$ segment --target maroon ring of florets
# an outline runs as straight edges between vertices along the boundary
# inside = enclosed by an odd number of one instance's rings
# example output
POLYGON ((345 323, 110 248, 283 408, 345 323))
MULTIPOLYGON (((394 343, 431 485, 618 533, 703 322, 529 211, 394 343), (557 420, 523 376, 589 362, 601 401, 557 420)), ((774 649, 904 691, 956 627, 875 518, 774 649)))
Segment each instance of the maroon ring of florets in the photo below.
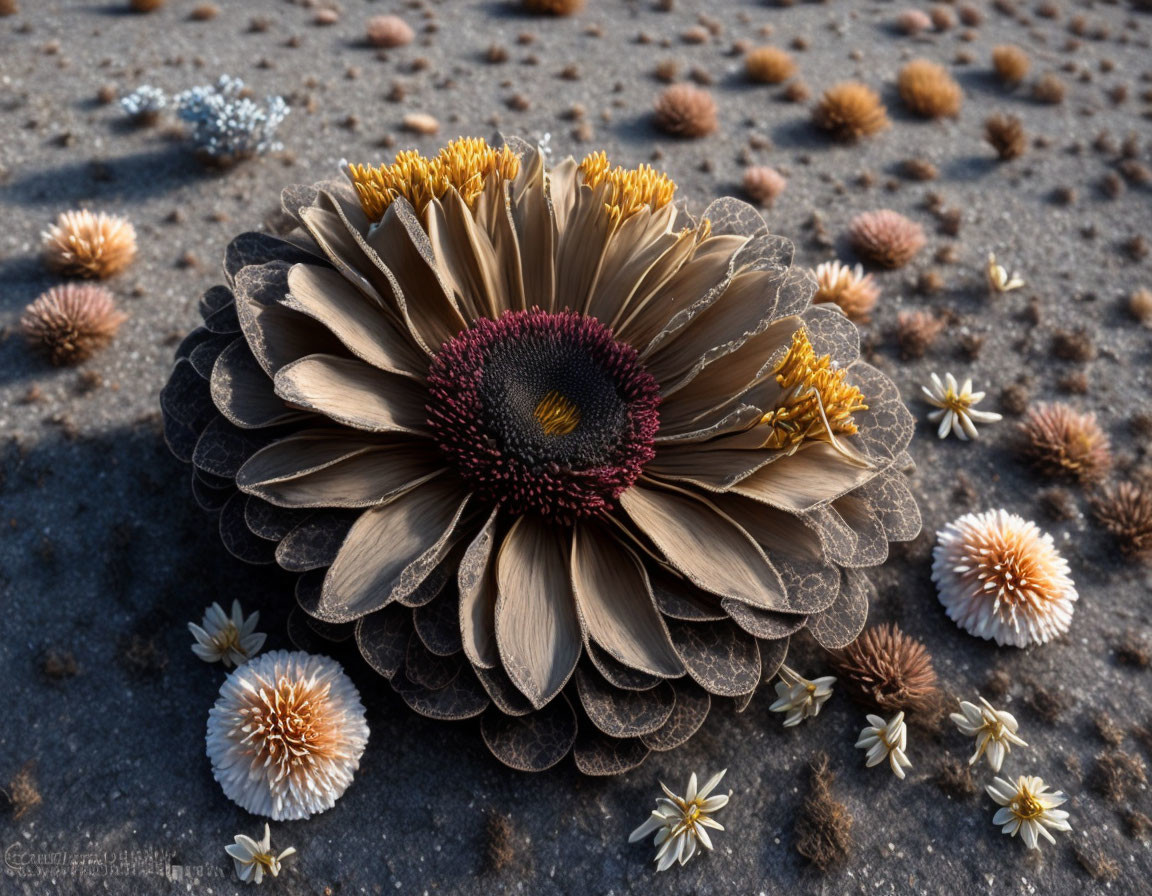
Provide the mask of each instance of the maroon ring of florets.
POLYGON ((506 312, 498 320, 482 319, 443 344, 429 368, 428 424, 438 445, 479 497, 512 515, 531 514, 566 524, 611 507, 620 494, 633 484, 655 453, 653 443, 659 424, 659 389, 631 346, 615 340, 611 330, 598 320, 573 312, 550 313, 536 309, 506 312))

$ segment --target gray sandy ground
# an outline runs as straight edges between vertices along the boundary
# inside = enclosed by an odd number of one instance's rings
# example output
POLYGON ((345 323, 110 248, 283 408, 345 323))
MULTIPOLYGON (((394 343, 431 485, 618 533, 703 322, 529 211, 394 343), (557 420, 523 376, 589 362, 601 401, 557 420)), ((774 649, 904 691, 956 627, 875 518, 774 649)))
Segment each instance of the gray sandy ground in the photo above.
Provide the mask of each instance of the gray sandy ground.
MULTIPOLYGON (((289 579, 232 561, 188 494, 188 472, 167 455, 157 431, 157 400, 176 339, 194 325, 197 297, 219 277, 218 259, 231 235, 266 223, 284 183, 327 177, 343 158, 375 162, 410 144, 428 151, 455 134, 547 134, 559 156, 604 148, 619 163, 659 160, 693 208, 737 190, 744 163, 771 164, 788 174, 788 188, 767 216, 773 229, 796 240, 800 264, 834 257, 809 224, 817 211, 834 239, 858 210, 891 206, 925 223, 931 242, 911 269, 879 276, 884 293, 865 341, 921 419, 918 386, 932 370, 973 376, 995 410, 1001 389, 1023 381, 1035 399, 1061 399, 1098 413, 1124 469, 1149 461, 1128 419, 1150 408, 1152 335, 1125 314, 1124 296, 1152 282, 1149 260, 1133 260, 1122 246, 1152 224, 1152 192, 1137 184, 1111 199, 1099 188, 1127 134, 1149 163, 1152 17, 1114 4, 1054 3, 1055 20, 1021 1, 1014 16, 983 5, 984 24, 909 39, 892 31, 893 3, 678 2, 670 13, 647 1, 594 0, 574 19, 530 19, 498 0, 407 4, 344 0, 338 24, 317 28, 306 5, 272 0, 222 3, 214 21, 189 21, 190 2, 173 1, 154 15, 125 15, 120 4, 22 0, 23 12, 0 20, 0 426, 0 681, 0 781, 32 761, 43 802, 18 819, 0 815, 0 840, 8 856, 0 893, 220 894, 241 891, 222 849, 239 831, 258 835, 263 823, 233 806, 212 780, 203 747, 204 720, 224 674, 193 657, 185 627, 214 599, 260 609, 269 647, 283 646, 289 579), (78 370, 54 370, 25 350, 17 328, 21 308, 55 281, 37 260, 38 233, 60 211, 80 204, 129 215, 140 233, 140 260, 110 284, 132 317, 111 349, 78 370), (102 84, 124 92, 145 81, 175 91, 230 72, 258 92, 283 92, 294 108, 281 132, 288 151, 222 173, 205 171, 164 129, 128 129, 116 108, 95 101, 102 84), (802 39, 798 67, 814 93, 852 76, 883 89, 895 122, 891 131, 855 147, 831 146, 809 127, 806 106, 781 101, 778 88, 746 85, 733 41, 762 42, 762 25, 778 46, 802 39), (700 142, 659 136, 648 120, 661 59, 711 75, 722 127, 700 142), (967 93, 958 119, 926 124, 903 114, 891 87, 901 62, 918 54, 949 64, 967 93), (1069 86, 1066 101, 1051 107, 999 88, 988 72, 990 48, 1006 41, 1028 48, 1036 74, 1058 70, 1069 86), (892 335, 898 311, 915 307, 952 311, 956 320, 925 359, 901 363, 892 335), (1047 144, 1003 165, 980 139, 983 119, 995 109, 1011 112, 1047 144), (416 44, 380 58, 360 43, 367 15, 395 11, 421 31, 416 44), (989 249, 1028 279, 1027 289, 989 299, 980 268, 989 249), (1054 357, 1053 335, 1079 327, 1091 333, 1097 357, 1081 364, 1054 357), (940 234, 924 205, 931 191, 964 213, 958 237, 940 234), (935 162, 941 178, 927 185, 897 178, 896 165, 912 155, 935 162), (74 653, 80 674, 60 681, 44 676, 42 658, 49 648, 74 653), (438 117, 440 138, 403 134, 401 118, 416 110, 438 117), (123 863, 148 854, 187 870, 178 882, 123 863), (679 40, 705 11, 721 30, 701 45, 679 40), (581 143, 562 114, 580 102, 594 137, 581 143), (918 294, 916 275, 934 268, 944 277, 940 293, 918 294), (1054 204, 1051 192, 1067 185, 1079 194, 1072 206, 1054 204), (65 854, 63 868, 29 865, 42 854, 65 854), (957 263, 934 264, 935 250, 954 245, 957 263), (505 64, 484 61, 491 44, 507 48, 505 64), (1090 34, 1068 47, 1077 14, 1090 34), (975 358, 963 350, 968 334, 984 340, 975 358), (1126 84, 1127 100, 1114 104, 1107 91, 1126 84), (1088 392, 1068 394, 1080 372, 1088 392)), ((1148 630, 1150 572, 1123 562, 1091 520, 1087 493, 1072 490, 1078 514, 1062 522, 1047 517, 1037 494, 1049 484, 1027 471, 1014 451, 1015 419, 1009 415, 974 444, 938 440, 923 422, 911 447, 925 533, 874 573, 880 595, 869 620, 894 620, 928 644, 946 690, 971 700, 995 669, 1012 683, 1001 702, 1017 714, 1030 748, 1012 754, 1005 771, 1038 774, 1069 794, 1074 832, 1032 855, 992 826, 987 796, 949 797, 934 781, 942 759, 966 757, 969 744, 948 726, 937 736, 912 729, 908 780, 865 767, 853 745, 863 713, 838 693, 817 720, 785 731, 765 689, 742 715, 720 706, 694 741, 616 780, 583 779, 568 763, 529 777, 501 767, 482 746, 475 724, 444 725, 417 718, 353 658, 344 657, 368 704, 372 737, 356 782, 332 811, 306 822, 272 825, 274 843, 299 849, 267 891, 294 894, 408 893, 652 894, 1149 892, 1152 855, 1123 823, 1124 810, 1152 811, 1142 782, 1111 804, 1092 785, 1103 742, 1092 720, 1105 712, 1125 730, 1152 719, 1148 672, 1117 664, 1113 649, 1127 631, 1148 630), (1081 596, 1069 635, 1039 650, 998 649, 958 631, 942 613, 928 575, 932 533, 959 513, 1004 505, 1049 528, 1070 562, 1081 596), (664 781, 680 788, 690 772, 726 768, 734 794, 713 854, 656 878, 649 845, 626 845, 664 781), (855 818, 853 855, 841 869, 822 875, 796 855, 792 824, 807 787, 806 760, 827 750, 839 795, 855 818), (496 812, 511 820, 512 858, 501 870, 486 864, 488 818, 496 812), (1089 875, 1076 853, 1113 862, 1112 882, 1089 875), (1037 692, 1064 701, 1057 720, 1035 710, 1037 692)), ((825 669, 817 650, 801 647, 793 663, 813 675, 825 669)), ((1147 748, 1128 736, 1119 749, 1148 758, 1147 748)))

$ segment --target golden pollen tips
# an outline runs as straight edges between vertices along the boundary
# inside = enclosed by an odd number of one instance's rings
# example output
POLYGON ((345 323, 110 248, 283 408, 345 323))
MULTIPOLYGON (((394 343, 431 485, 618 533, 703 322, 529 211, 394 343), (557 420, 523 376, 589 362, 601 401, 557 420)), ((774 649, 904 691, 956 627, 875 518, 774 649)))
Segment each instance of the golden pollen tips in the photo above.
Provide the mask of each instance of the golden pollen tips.
POLYGON ((572 433, 580 423, 580 413, 578 407, 557 391, 552 390, 541 399, 534 410, 534 415, 540 425, 543 432, 549 436, 563 436, 572 433))
POLYGON ((365 214, 373 221, 380 220, 391 203, 401 196, 410 202, 419 214, 432 201, 454 189, 470 208, 485 188, 490 176, 502 179, 514 179, 520 171, 520 158, 508 147, 493 148, 482 138, 460 138, 449 143, 430 159, 413 150, 398 153, 393 163, 375 168, 363 165, 349 165, 349 173, 365 214))
POLYGON ((594 189, 607 184, 604 200, 605 206, 611 216, 621 221, 640 211, 646 207, 655 211, 669 204, 674 196, 676 185, 666 174, 657 171, 649 165, 642 165, 634 169, 626 169, 620 166, 612 168, 605 152, 600 151, 587 155, 579 165, 578 172, 584 184, 594 189))
POLYGON ((857 431, 851 414, 867 409, 863 394, 857 387, 845 382, 846 370, 833 368, 830 354, 818 358, 804 328, 794 333, 788 353, 775 371, 775 378, 783 393, 776 407, 763 415, 760 422, 771 429, 764 447, 782 450, 795 448, 806 439, 830 440, 833 435, 851 435, 857 431))

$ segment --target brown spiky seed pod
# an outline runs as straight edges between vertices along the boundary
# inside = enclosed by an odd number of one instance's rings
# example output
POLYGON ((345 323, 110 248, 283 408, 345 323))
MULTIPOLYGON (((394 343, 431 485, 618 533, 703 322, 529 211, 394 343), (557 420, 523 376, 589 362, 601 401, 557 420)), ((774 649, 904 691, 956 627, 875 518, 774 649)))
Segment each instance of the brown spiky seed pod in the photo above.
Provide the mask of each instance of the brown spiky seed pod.
POLYGON ((813 111, 813 121, 817 127, 827 131, 837 140, 848 142, 883 131, 890 125, 886 109, 876 92, 860 82, 848 81, 835 85, 824 92, 813 111))
POLYGON ((870 274, 865 274, 861 266, 850 267, 837 261, 820 263, 814 271, 817 288, 812 300, 814 304, 832 303, 838 306, 848 318, 858 322, 867 322, 880 294, 880 289, 870 274))
POLYGON ((922 358, 935 342, 946 326, 945 322, 927 310, 900 311, 897 320, 897 338, 902 358, 911 359, 922 358))
POLYGON ((1067 90, 1064 82, 1057 74, 1049 73, 1043 76, 1033 85, 1032 96, 1037 102, 1054 105, 1062 103, 1067 90))
POLYGON ((1130 558, 1145 561, 1152 560, 1152 492, 1148 487, 1128 482, 1122 482, 1117 484, 1106 486, 1094 504, 1094 513, 1101 526, 1112 535, 1123 553, 1130 558))
POLYGON ((937 691, 937 680, 930 654, 922 643, 906 634, 892 623, 867 628, 848 648, 833 654, 833 662, 854 698, 887 714, 899 710, 912 711, 928 707, 937 691))
POLYGON ((849 239, 853 248, 864 260, 885 268, 894 269, 907 265, 925 244, 925 237, 922 226, 890 208, 861 213, 853 218, 849 226, 849 239))
POLYGON ((575 14, 584 8, 584 0, 522 0, 522 5, 525 10, 532 13, 565 16, 575 14))
POLYGON ((1112 465, 1110 440, 1100 427, 1094 414, 1078 412, 1064 404, 1038 404, 1030 409, 1021 425, 1023 439, 1022 452, 1038 471, 1046 475, 1065 476, 1083 483, 1099 480, 1112 465))
POLYGON ((993 114, 984 121, 984 138, 994 149, 1001 160, 1010 160, 1022 156, 1027 149, 1028 141, 1021 120, 1014 116, 1006 114, 993 114))
POLYGON ((1013 86, 1020 84, 1027 76, 1031 67, 1031 62, 1027 53, 1018 46, 1007 44, 994 47, 992 51, 992 65, 997 78, 1006 85, 1013 86))
POLYGON ((742 180, 742 186, 745 193, 758 204, 766 207, 771 205, 774 200, 786 187, 787 181, 776 169, 766 166, 751 166, 746 168, 742 180))
POLYGON ((127 316, 119 311, 110 292, 103 287, 91 284, 65 284, 51 288, 26 307, 21 318, 21 326, 29 345, 46 355, 56 365, 76 364, 88 358, 110 342, 127 316))
POLYGON ((376 47, 391 48, 403 46, 412 42, 415 36, 413 29, 401 18, 395 15, 380 15, 368 19, 365 26, 365 33, 368 43, 376 47))
POLYGON ((791 54, 784 50, 773 46, 762 46, 749 51, 745 58, 745 70, 749 79, 758 83, 776 84, 784 82, 794 75, 796 68, 795 62, 791 54))
POLYGON ((60 273, 85 277, 106 278, 118 273, 131 263, 136 253, 136 235, 132 224, 125 218, 104 213, 94 214, 86 209, 63 212, 54 224, 41 234, 43 257, 48 267, 60 273))
POLYGON ((925 118, 955 117, 959 112, 963 99, 963 90, 945 68, 926 59, 917 59, 909 62, 898 72, 897 87, 901 98, 912 112, 925 118))
POLYGON ((655 122, 660 129, 671 135, 694 138, 705 136, 715 131, 717 127, 717 110, 715 101, 707 90, 687 84, 676 84, 664 90, 655 104, 655 122))

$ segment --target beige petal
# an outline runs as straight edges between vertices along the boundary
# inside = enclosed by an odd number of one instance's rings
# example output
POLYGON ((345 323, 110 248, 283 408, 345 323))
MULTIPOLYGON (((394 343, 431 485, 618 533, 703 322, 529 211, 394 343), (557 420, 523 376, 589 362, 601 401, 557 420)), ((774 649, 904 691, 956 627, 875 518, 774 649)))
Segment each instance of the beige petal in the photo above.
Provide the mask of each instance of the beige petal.
POLYGON ((815 440, 804 445, 792 455, 780 457, 734 486, 733 491, 783 510, 799 512, 837 498, 867 482, 878 471, 864 460, 850 460, 829 443, 815 440))
POLYGON ((523 263, 511 207, 512 184, 501 178, 490 176, 483 192, 476 202, 473 212, 476 225, 485 231, 491 244, 493 253, 501 270, 501 276, 492 315, 496 317, 510 309, 524 309, 526 305, 524 283, 523 263))
POLYGON ((728 407, 756 383, 768 378, 784 356, 793 334, 804 324, 799 316, 790 316, 773 322, 761 333, 751 338, 733 352, 701 368, 694 377, 671 384, 661 383, 662 402, 660 407, 662 427, 681 429, 702 419, 706 419, 728 407))
POLYGON ((407 199, 400 198, 390 204, 384 216, 368 237, 368 243, 378 254, 399 285, 400 291, 394 297, 416 340, 434 354, 440 346, 467 326, 467 320, 457 305, 439 268, 428 236, 407 199))
POLYGON ((614 658, 628 667, 666 678, 684 674, 684 669, 670 641, 666 626, 656 608, 647 575, 638 558, 616 539, 596 525, 580 524, 575 529, 572 547, 572 582, 578 611, 586 634, 614 658))
POLYGON ((426 416, 425 408, 426 391, 410 379, 385 372, 359 361, 326 355, 311 355, 280 369, 275 379, 275 393, 291 405, 320 413, 351 427, 372 432, 403 432, 424 435, 426 416))
POLYGON ((462 493, 462 484, 453 477, 439 477, 431 482, 407 492, 385 505, 364 511, 350 530, 324 580, 323 591, 314 613, 320 619, 331 622, 346 622, 359 618, 413 592, 435 567, 457 538, 456 529, 470 497, 462 493))
POLYGON ((244 338, 239 335, 235 341, 228 345, 217 358, 212 369, 210 384, 212 401, 223 416, 236 426, 247 429, 265 427, 300 419, 306 415, 301 410, 288 406, 274 391, 273 384, 251 353, 244 338))
POLYGON ((344 277, 364 294, 383 303, 393 293, 393 286, 388 277, 366 254, 358 239, 336 213, 314 206, 301 209, 300 213, 306 229, 329 260, 344 277))
POLYGON ((628 302, 617 309, 611 320, 611 326, 621 339, 634 345, 641 344, 632 342, 629 336, 631 326, 643 313, 655 294, 677 275, 684 264, 688 262, 700 243, 700 234, 693 228, 687 226, 674 235, 675 239, 657 259, 637 283, 631 287, 628 302))
POLYGON ((645 207, 622 223, 610 239, 604 255, 601 273, 587 299, 585 309, 587 314, 608 323, 625 314, 635 292, 649 272, 680 239, 680 235, 669 232, 676 215, 676 207, 670 203, 654 213, 645 207))
POLYGON ((556 253, 556 268, 557 272, 555 310, 569 309, 583 313, 599 276, 613 224, 604 206, 604 199, 608 184, 603 184, 594 189, 582 184, 576 191, 576 203, 564 228, 559 231, 556 253))
POLYGON ((551 167, 546 176, 548 193, 557 235, 562 238, 577 203, 577 194, 583 185, 578 173, 578 165, 572 157, 568 157, 551 167))
POLYGON ((638 485, 623 493, 619 499, 621 506, 637 526, 663 553, 669 562, 694 584, 710 593, 739 600, 765 609, 788 610, 787 598, 780 578, 762 551, 748 534, 709 502, 681 490, 660 490, 638 485))
POLYGON ((489 236, 475 224, 471 212, 455 190, 449 190, 441 200, 434 200, 426 206, 423 217, 438 269, 463 316, 468 320, 497 317, 496 308, 506 304, 500 299, 502 272, 489 236))
POLYGON ((297 264, 290 270, 288 278, 289 293, 285 304, 320 322, 356 356, 380 369, 421 380, 427 367, 427 359, 413 343, 405 327, 396 319, 392 310, 357 290, 338 272, 316 266, 297 264))
POLYGON ((751 338, 768 327, 775 307, 777 293, 783 278, 781 272, 754 271, 737 274, 712 305, 698 315, 691 323, 657 346, 645 361, 646 370, 661 384, 662 392, 675 390, 676 386, 691 379, 700 369, 718 359, 720 363, 751 338))
POLYGON ((402 440, 375 446, 360 446, 348 452, 349 442, 339 441, 345 450, 342 456, 324 460, 324 450, 335 452, 335 448, 317 449, 317 440, 304 441, 288 438, 260 450, 247 461, 237 474, 237 485, 244 491, 282 507, 332 507, 363 508, 380 504, 399 493, 423 483, 444 472, 443 462, 424 440, 402 440), (312 468, 289 474, 280 472, 292 462, 310 464, 312 468))
POLYGON ((733 257, 745 240, 736 236, 708 237, 699 243, 691 258, 681 266, 671 278, 639 303, 630 320, 621 326, 619 332, 620 338, 637 348, 644 360, 656 342, 686 323, 694 314, 711 304, 724 289, 732 272, 733 257))
POLYGON ((581 632, 569 577, 569 547, 567 533, 529 517, 520 517, 512 526, 501 546, 496 561, 498 596, 496 610, 496 641, 503 664, 516 687, 539 709, 549 702, 567 682, 581 654, 581 632))
POLYGON ((548 312, 555 308, 555 250, 556 228, 552 213, 542 156, 536 147, 526 148, 521 157, 521 169, 512 187, 511 212, 522 265, 523 299, 525 308, 538 307, 548 312))
POLYGON ((460 626, 464 651, 470 662, 483 669, 493 669, 499 665, 500 658, 496 643, 495 618, 497 595, 495 563, 491 562, 492 550, 497 538, 499 508, 493 511, 484 525, 466 549, 458 569, 458 587, 460 598, 460 626))
POLYGON ((776 453, 763 450, 719 450, 707 448, 707 442, 705 446, 691 445, 662 448, 644 470, 648 475, 679 482, 689 482, 708 491, 719 492, 729 489, 775 459, 776 453))

